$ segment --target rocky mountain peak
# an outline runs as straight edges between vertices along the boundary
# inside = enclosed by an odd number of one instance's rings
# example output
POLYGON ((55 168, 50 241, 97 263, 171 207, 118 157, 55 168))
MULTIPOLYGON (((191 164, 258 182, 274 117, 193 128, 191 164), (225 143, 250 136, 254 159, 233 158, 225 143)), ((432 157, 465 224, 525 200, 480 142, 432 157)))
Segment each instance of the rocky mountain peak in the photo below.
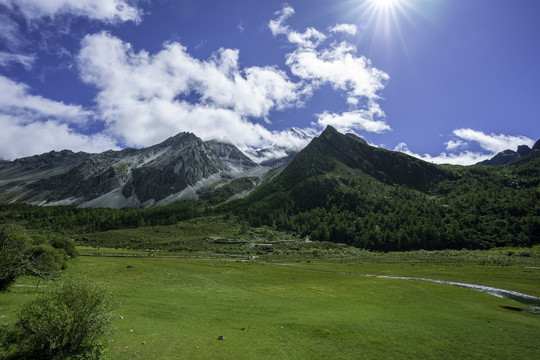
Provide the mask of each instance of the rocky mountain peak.
POLYGON ((504 150, 498 153, 490 159, 479 162, 477 165, 505 165, 516 159, 530 155, 534 150, 540 150, 540 140, 535 143, 532 149, 527 145, 522 145, 518 146, 517 151, 509 150, 511 149, 504 150))
POLYGON ((233 145, 216 141, 205 142, 192 133, 183 132, 171 137, 160 143, 146 148, 137 149, 129 148, 118 151, 111 150, 98 154, 74 153, 70 151, 52 152, 0 164, 0 178, 4 181, 0 190, 0 201, 17 201, 38 204, 71 204, 87 207, 105 207, 150 206, 161 201, 169 202, 188 197, 197 197, 195 190, 201 186, 206 186, 212 183, 227 182, 258 166, 233 145))
POLYGON ((356 138, 342 134, 329 125, 318 138, 314 138, 306 148, 300 152, 283 173, 291 182, 295 179, 305 179, 345 168, 361 171, 387 184, 399 184, 422 190, 429 188, 435 180, 445 175, 443 170, 432 164, 399 152, 395 152, 371 146, 364 141, 360 141, 356 138))
POLYGON ((148 148, 158 148, 171 147, 176 148, 188 145, 189 144, 193 144, 200 145, 202 142, 202 140, 194 134, 189 132, 182 132, 170 137, 162 142, 148 148))
POLYGON ((478 163, 480 165, 502 165, 506 164, 515 159, 520 157, 520 154, 518 152, 508 149, 498 153, 492 158, 478 163))
POLYGON ((325 130, 320 134, 319 138, 321 138, 336 135, 343 135, 337 131, 333 126, 329 125, 325 128, 325 130))
POLYGON ((517 153, 521 156, 525 156, 529 155, 532 151, 532 150, 529 146, 525 145, 519 145, 517 149, 517 153))
POLYGON ((305 140, 313 138, 313 135, 307 131, 296 127, 292 127, 289 131, 291 134, 300 139, 305 139, 305 140))

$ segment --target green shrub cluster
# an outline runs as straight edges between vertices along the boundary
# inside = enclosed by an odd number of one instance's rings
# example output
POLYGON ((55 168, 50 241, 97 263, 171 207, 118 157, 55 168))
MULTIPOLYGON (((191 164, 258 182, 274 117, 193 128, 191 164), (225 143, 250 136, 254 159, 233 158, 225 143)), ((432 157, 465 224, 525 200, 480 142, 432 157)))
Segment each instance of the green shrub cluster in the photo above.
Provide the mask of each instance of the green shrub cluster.
POLYGON ((10 325, 4 325, 1 330, 0 345, 9 359, 86 360, 94 360, 103 359, 105 352, 105 346, 114 330, 110 324, 113 317, 112 310, 114 303, 114 299, 111 294, 105 287, 83 279, 73 279, 64 281, 40 294, 34 300, 24 304, 16 317, 16 321, 10 325))
POLYGON ((0 225, 0 247, 2 250, 0 253, 0 291, 5 290, 21 275, 27 273, 45 279, 53 277, 61 270, 66 269, 68 261, 77 254, 74 241, 66 237, 57 235, 52 235, 48 237, 40 237, 34 238, 30 237, 24 228, 14 225, 0 225))

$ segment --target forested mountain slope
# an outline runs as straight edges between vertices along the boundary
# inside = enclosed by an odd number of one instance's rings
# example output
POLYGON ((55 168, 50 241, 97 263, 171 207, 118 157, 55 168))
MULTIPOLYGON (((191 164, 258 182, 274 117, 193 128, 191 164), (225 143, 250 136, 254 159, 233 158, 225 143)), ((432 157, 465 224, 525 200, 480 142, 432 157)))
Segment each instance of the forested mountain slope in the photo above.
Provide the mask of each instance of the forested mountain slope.
POLYGON ((486 248, 505 245, 532 245, 540 242, 540 151, 535 151, 504 166, 443 166, 431 164, 404 154, 373 147, 351 136, 344 135, 329 127, 303 150, 297 156, 282 173, 253 192, 248 198, 222 206, 222 211, 234 211, 243 214, 252 225, 265 224, 309 236, 313 239, 346 243, 360 247, 381 250, 433 249, 448 248, 486 248))

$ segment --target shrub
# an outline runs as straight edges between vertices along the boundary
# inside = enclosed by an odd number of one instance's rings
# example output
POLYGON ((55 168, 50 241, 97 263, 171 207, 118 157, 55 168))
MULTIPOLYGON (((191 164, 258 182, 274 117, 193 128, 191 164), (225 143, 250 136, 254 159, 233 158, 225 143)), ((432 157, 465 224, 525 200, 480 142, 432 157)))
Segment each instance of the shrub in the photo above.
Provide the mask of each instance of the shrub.
POLYGON ((37 276, 43 279, 47 280, 58 275, 59 271, 67 268, 67 264, 69 259, 77 255, 75 244, 71 239, 64 237, 55 237, 46 241, 42 241, 39 237, 32 239, 26 232, 24 228, 14 225, 0 225, 0 291, 6 290, 9 286, 13 284, 19 276, 25 272, 33 276, 37 276))
POLYGON ((62 250, 58 250, 49 245, 43 244, 39 245, 35 245, 27 248, 26 253, 30 263, 26 269, 35 274, 40 274, 44 277, 50 277, 58 274, 61 269, 65 269, 67 266, 68 255, 62 250))
POLYGON ((0 291, 7 289, 24 271, 24 266, 26 259, 25 250, 30 241, 30 237, 25 232, 22 228, 11 225, 2 225, 0 229, 0 291))
POLYGON ((63 249, 67 255, 71 257, 76 257, 77 253, 75 242, 71 239, 66 237, 56 237, 51 240, 50 243, 55 249, 63 249))
POLYGON ((15 359, 99 359, 103 357, 105 345, 113 330, 111 326, 113 298, 110 292, 104 287, 86 280, 78 279, 72 279, 61 283, 57 286, 38 295, 36 299, 25 304, 17 315, 15 323, 6 329, 2 338, 2 345, 11 355, 15 359))

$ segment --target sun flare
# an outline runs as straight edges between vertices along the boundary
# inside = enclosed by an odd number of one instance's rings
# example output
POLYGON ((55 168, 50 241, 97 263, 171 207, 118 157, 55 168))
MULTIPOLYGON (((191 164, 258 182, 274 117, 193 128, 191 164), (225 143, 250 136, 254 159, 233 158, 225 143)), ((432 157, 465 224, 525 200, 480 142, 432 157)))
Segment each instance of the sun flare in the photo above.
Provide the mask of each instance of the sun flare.
POLYGON ((400 3, 404 0, 371 0, 369 1, 373 4, 371 5, 378 10, 391 10, 400 5, 400 3))
POLYGON ((388 33, 391 27, 399 27, 400 21, 407 17, 407 12, 410 6, 409 1, 411 0, 366 0, 361 7, 361 8, 365 14, 368 14, 370 22, 374 23, 377 28, 383 27, 388 33))
POLYGON ((410 0, 365 0, 359 8, 363 13, 369 15, 369 21, 375 23, 377 27, 383 26, 387 31, 392 25, 397 26, 403 20, 407 20, 408 16, 408 12, 411 8, 410 0))
POLYGON ((418 1, 412 0, 347 0, 350 6, 349 11, 363 30, 367 30, 362 35, 371 37, 373 46, 385 44, 390 48, 400 46, 408 54, 407 41, 404 29, 414 27, 414 21, 420 12, 418 8, 418 1))

